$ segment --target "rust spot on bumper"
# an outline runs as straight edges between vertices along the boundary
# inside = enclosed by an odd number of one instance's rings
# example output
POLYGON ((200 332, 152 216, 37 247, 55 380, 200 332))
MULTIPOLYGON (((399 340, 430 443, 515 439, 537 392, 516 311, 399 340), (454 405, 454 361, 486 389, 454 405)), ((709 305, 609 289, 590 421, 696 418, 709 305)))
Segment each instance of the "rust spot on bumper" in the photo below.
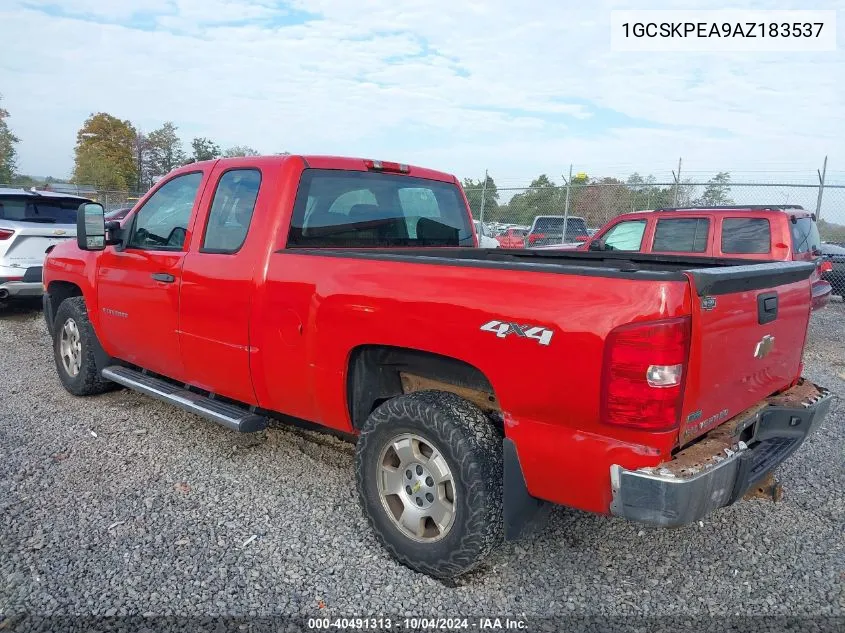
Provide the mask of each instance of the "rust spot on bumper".
POLYGON ((766 477, 746 493, 743 498, 747 500, 750 499, 764 499, 776 502, 781 501, 783 494, 783 488, 780 482, 776 478, 773 473, 769 473, 766 477))

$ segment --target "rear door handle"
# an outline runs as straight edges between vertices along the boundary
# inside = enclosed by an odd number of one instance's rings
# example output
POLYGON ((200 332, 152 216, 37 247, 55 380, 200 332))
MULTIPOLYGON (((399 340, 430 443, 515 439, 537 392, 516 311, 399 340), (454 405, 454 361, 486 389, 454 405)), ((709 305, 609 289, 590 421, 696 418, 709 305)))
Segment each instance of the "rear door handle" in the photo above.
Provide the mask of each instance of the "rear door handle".
POLYGON ((157 281, 167 283, 172 283, 175 281, 175 277, 173 275, 165 273, 152 273, 152 278, 157 281))

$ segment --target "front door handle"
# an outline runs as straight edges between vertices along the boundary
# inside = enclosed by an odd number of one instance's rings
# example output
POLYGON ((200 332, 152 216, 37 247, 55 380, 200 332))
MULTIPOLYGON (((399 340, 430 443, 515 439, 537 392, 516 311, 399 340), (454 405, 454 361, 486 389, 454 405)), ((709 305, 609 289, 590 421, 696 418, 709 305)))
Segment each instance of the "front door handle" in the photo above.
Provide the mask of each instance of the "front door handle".
POLYGON ((175 281, 175 277, 173 275, 165 273, 152 273, 152 278, 157 281, 167 283, 172 283, 175 281))

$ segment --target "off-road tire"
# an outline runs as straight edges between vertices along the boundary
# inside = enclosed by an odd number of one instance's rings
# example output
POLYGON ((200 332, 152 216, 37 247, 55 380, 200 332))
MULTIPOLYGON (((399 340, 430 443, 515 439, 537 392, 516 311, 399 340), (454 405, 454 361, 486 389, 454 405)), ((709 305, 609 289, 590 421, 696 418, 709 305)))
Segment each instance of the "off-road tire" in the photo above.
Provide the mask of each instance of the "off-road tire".
POLYGON ((87 396, 103 393, 114 388, 114 383, 106 380, 101 376, 95 362, 94 350, 97 343, 96 335, 88 317, 87 311, 83 297, 72 297, 62 301, 56 313, 53 335, 53 344, 54 358, 59 379, 66 390, 75 396, 87 396), (74 376, 70 375, 65 368, 61 358, 60 345, 63 327, 68 319, 73 319, 79 331, 81 346, 81 362, 79 372, 74 376))
POLYGON ((357 443, 355 460, 358 491, 363 510, 379 540, 392 556, 407 567, 440 579, 452 579, 478 566, 501 540, 503 531, 502 502, 502 461, 501 436, 481 410, 455 394, 438 391, 422 391, 393 398, 379 406, 364 423, 357 443), (412 433, 422 437, 443 455, 454 477, 456 492, 454 523, 440 541, 418 543, 401 532, 382 505, 377 481, 380 455, 388 442, 401 433, 412 433))

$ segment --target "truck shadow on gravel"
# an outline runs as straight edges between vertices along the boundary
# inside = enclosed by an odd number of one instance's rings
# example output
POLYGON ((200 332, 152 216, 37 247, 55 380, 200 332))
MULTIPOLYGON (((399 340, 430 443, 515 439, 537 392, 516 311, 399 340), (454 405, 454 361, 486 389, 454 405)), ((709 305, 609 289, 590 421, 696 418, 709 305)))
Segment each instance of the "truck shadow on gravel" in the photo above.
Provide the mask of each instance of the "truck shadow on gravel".
POLYGON ((38 314, 41 310, 41 297, 35 298, 27 298, 17 299, 13 301, 0 301, 0 320, 24 320, 38 314))

